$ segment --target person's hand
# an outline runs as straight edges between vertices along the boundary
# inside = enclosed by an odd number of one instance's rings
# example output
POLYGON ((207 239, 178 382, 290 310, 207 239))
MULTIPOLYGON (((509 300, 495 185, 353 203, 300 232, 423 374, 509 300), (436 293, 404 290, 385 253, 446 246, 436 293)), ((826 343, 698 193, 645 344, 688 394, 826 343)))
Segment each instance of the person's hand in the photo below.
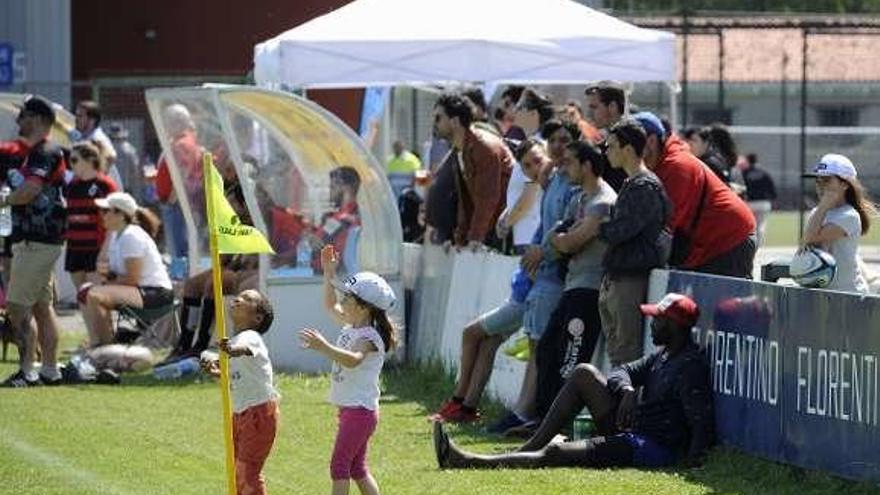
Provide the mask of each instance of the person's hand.
POLYGON ((218 375, 220 371, 219 366, 219 361, 211 359, 199 359, 200 367, 202 371, 208 374, 214 375, 218 375))
POLYGON ((107 277, 110 273, 110 269, 108 260, 104 259, 102 260, 100 259, 96 261, 96 271, 100 276, 107 277))
POLYGON ((444 253, 448 254, 451 250, 453 245, 453 241, 449 240, 447 240, 442 243, 442 246, 444 253))
POLYGON ((327 245, 322 248, 320 253, 321 259, 321 264, 324 274, 334 277, 339 263, 338 253, 333 245, 327 245))
POLYGON ((543 251, 540 246, 532 245, 527 247, 525 252, 522 257, 520 264, 533 279, 536 276, 538 268, 543 257, 543 251))
POLYGON ((477 241, 469 241, 465 248, 466 249, 474 253, 476 253, 483 249, 483 245, 481 242, 477 241))
POLYGON ((303 328, 299 333, 299 337, 301 341, 301 347, 305 349, 310 349, 320 351, 329 347, 329 344, 322 334, 317 330, 309 328, 303 328))
POLYGON ((631 387, 628 386, 623 389, 623 394, 619 403, 617 415, 617 427, 622 431, 627 431, 632 425, 636 402, 636 391, 631 387))
POLYGON ((501 215, 498 219, 496 225, 496 229, 495 227, 496 234, 500 239, 504 239, 508 235, 510 231, 510 227, 507 223, 507 215, 501 215))

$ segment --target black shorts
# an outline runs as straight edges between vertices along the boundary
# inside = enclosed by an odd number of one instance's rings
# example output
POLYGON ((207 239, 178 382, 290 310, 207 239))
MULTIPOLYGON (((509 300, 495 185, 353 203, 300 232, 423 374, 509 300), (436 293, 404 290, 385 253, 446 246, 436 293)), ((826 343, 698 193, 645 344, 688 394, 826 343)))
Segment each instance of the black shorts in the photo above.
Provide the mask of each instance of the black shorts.
POLYGON ((96 264, 99 253, 96 251, 83 251, 67 250, 65 257, 65 271, 70 272, 92 272, 96 271, 96 264))
POLYGON ((143 304, 143 309, 152 309, 168 305, 173 303, 174 295, 172 290, 161 287, 153 287, 139 286, 138 289, 142 298, 143 304))

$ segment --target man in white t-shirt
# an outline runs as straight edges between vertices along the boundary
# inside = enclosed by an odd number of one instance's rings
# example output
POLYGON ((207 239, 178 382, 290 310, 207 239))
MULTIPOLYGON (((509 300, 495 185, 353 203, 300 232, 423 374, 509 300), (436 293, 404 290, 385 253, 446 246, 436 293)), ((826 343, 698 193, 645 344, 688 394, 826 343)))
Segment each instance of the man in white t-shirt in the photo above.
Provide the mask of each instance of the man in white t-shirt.
MULTIPOLYGON (((279 394, 273 384, 273 371, 267 348, 262 337, 270 328, 274 317, 273 308, 267 297, 255 290, 244 290, 231 303, 230 312, 235 334, 231 339, 225 338, 220 341, 220 350, 230 356, 229 372, 233 406, 233 433, 237 489, 238 493, 266 493, 265 482, 261 471, 274 443, 277 429, 279 394)), ((202 369, 215 376, 219 376, 219 360, 207 352, 202 355, 202 369)))
POLYGON ((540 170, 544 167, 549 165, 550 160, 535 138, 526 139, 517 149, 516 154, 517 163, 513 167, 506 194, 506 208, 499 217, 496 227, 496 233, 500 239, 505 239, 512 228, 513 231, 513 254, 520 256, 531 242, 535 232, 540 224, 541 189, 538 177, 540 170))
POLYGON ((106 174, 111 177, 121 190, 127 190, 123 182, 115 163, 117 159, 117 153, 110 139, 100 126, 102 116, 100 106, 96 101, 85 100, 78 103, 75 110, 75 128, 69 131, 69 137, 72 142, 88 140, 99 143, 102 152, 106 160, 106 174))

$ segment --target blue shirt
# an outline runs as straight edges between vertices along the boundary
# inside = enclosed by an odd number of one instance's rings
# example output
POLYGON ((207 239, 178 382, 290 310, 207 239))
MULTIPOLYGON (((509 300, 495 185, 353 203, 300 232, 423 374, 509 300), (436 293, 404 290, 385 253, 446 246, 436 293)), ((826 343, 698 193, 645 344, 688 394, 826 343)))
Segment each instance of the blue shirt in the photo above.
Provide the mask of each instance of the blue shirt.
MULTIPOLYGON (((552 175, 542 197, 541 208, 541 222, 533 238, 532 244, 541 245, 546 231, 550 230, 564 217, 567 206, 576 189, 567 176, 558 168, 552 175)), ((544 257, 539 266, 536 278, 535 285, 546 285, 561 286, 563 281, 560 275, 560 268, 558 260, 551 259, 550 253, 545 250, 544 257)))

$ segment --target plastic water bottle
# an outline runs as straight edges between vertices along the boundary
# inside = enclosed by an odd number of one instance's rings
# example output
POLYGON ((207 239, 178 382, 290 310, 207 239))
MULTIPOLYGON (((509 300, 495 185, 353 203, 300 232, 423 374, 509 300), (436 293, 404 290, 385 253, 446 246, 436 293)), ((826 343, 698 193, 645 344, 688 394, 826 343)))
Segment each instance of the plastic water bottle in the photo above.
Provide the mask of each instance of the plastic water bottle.
POLYGON ((176 379, 197 373, 199 370, 199 359, 196 357, 191 357, 161 366, 154 367, 153 373, 155 378, 161 380, 167 380, 176 379))
MULTIPOLYGON (((8 237, 12 232, 12 215, 11 206, 7 205, 0 207, 0 237, 8 237)), ((0 203, 5 203, 12 191, 8 185, 4 184, 0 189, 0 203)))
POLYGON ((595 428, 594 420, 587 409, 584 409, 581 413, 577 415, 573 422, 572 429, 572 440, 582 440, 590 438, 594 432, 595 428))
POLYGON ((313 275, 313 271, 311 266, 312 256, 312 248, 306 236, 304 235, 297 245, 296 254, 296 259, 297 271, 307 275, 313 275))

